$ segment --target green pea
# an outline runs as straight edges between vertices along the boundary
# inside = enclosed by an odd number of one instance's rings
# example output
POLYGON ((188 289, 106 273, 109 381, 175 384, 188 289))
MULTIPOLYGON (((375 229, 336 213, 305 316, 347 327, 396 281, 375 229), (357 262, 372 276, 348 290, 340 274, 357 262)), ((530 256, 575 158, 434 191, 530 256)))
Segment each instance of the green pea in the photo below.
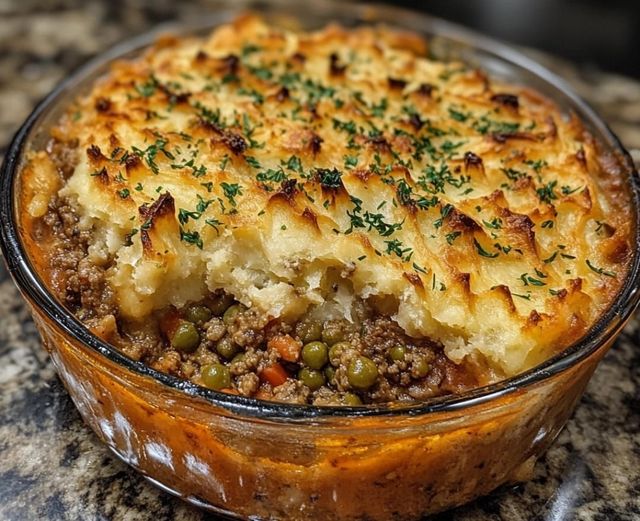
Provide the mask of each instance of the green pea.
POLYGON ((191 322, 182 320, 174 332, 170 340, 172 347, 178 351, 189 353, 195 351, 199 344, 200 340, 200 336, 197 327, 191 322))
POLYGON ((188 308, 185 313, 185 318, 191 322, 198 324, 204 323, 211 319, 212 315, 211 311, 208 307, 199 305, 195 305, 188 308))
POLYGON ((304 367, 298 373, 298 378, 302 383, 308 387, 313 391, 321 387, 325 382, 325 378, 322 372, 315 370, 304 367))
POLYGON ((350 348, 352 346, 347 342, 340 342, 333 345, 329 350, 329 362, 335 367, 339 367, 342 355, 346 349, 350 348))
POLYGON ((416 377, 421 378, 427 375, 430 370, 430 366, 428 362, 423 358, 418 359, 413 361, 412 368, 412 376, 416 377))
POLYGON ((222 316, 227 309, 233 304, 234 298, 230 295, 225 293, 221 294, 214 294, 208 303, 208 307, 215 316, 222 316))
POLYGON ((314 341, 320 340, 322 335, 322 326, 320 322, 313 320, 308 319, 300 322, 296 325, 296 334, 300 339, 304 343, 308 343, 314 341))
POLYGON ((360 355, 351 361, 347 369, 347 378, 350 385, 356 389, 365 390, 371 387, 377 380, 378 373, 376 364, 370 359, 360 355))
POLYGON ((218 390, 228 388, 231 386, 231 375, 229 369, 221 364, 216 363, 208 365, 202 367, 201 374, 202 381, 205 386, 211 389, 218 390))
POLYGON ((398 346, 395 346, 389 350, 389 357, 394 361, 404 361, 405 357, 406 349, 405 347, 401 345, 396 345, 398 346))
POLYGON ((353 393, 346 393, 343 397, 342 401, 344 405, 349 406, 357 406, 362 405, 362 401, 359 396, 353 393))
POLYGON ((328 349, 327 345, 321 342, 316 341, 304 345, 302 349, 302 360, 310 369, 321 369, 328 361, 328 349))
POLYGON ((329 365, 324 370, 324 374, 326 378, 327 382, 332 383, 335 377, 336 372, 335 368, 329 365))
POLYGON ((326 322, 324 328, 322 331, 322 341, 331 346, 337 343, 341 342, 345 340, 345 333, 342 326, 338 323, 326 322))
POLYGON ((238 315, 247 309, 241 304, 234 304, 227 309, 224 313, 222 318, 224 323, 228 326, 233 323, 238 315))
POLYGON ((244 361, 246 357, 245 353, 240 353, 233 357, 232 361, 231 359, 231 364, 233 364, 240 363, 244 361))
POLYGON ((228 336, 225 336, 219 340, 216 345, 216 350, 218 354, 219 354, 228 360, 232 359, 237 353, 239 349, 238 345, 228 336))

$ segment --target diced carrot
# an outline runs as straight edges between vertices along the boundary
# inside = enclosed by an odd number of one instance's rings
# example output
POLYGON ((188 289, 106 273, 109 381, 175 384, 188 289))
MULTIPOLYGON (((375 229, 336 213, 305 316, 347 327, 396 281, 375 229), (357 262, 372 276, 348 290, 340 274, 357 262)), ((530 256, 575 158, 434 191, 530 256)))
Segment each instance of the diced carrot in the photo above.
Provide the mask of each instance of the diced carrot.
POLYGON ((264 368, 259 375, 261 379, 276 387, 285 383, 288 378, 288 375, 285 369, 278 363, 276 363, 264 368))
POLYGON ((298 360, 302 346, 301 342, 297 341, 289 335, 277 335, 270 339, 267 344, 268 348, 277 351, 282 359, 291 362, 295 362, 298 360))

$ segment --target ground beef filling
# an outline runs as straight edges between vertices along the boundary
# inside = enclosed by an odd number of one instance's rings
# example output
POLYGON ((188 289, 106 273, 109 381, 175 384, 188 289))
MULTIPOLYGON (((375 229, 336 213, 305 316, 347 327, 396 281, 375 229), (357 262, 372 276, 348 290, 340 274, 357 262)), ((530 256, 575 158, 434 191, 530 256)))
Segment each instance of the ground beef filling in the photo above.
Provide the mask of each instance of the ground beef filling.
POLYGON ((218 291, 181 309, 169 307, 140 322, 130 322, 119 317, 113 293, 107 280, 108 260, 101 266, 89 261, 87 253, 92 233, 80 230, 73 206, 61 199, 53 199, 48 214, 37 224, 36 233, 48 243, 51 286, 62 302, 96 334, 117 347, 125 354, 158 370, 212 389, 261 399, 301 404, 357 406, 363 404, 402 401, 419 401, 446 394, 457 394, 478 386, 479 382, 470 368, 454 364, 444 354, 440 345, 427 339, 408 337, 392 318, 379 314, 364 301, 359 303, 355 320, 318 320, 309 316, 293 324, 270 318, 235 301, 231 295, 218 291))

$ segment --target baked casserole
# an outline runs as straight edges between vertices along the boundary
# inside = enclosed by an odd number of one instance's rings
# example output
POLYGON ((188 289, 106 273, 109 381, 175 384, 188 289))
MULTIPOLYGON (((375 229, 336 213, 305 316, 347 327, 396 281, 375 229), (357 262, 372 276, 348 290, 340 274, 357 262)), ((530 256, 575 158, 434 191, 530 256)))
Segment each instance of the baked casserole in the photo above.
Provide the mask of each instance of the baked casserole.
POLYGON ((47 148, 32 153, 22 173, 30 251, 49 287, 97 336, 150 367, 213 389, 265 400, 318 405, 358 405, 425 400, 447 394, 458 394, 516 375, 548 359, 580 338, 611 304, 626 277, 632 253, 630 199, 615 160, 601 149, 577 117, 567 117, 549 100, 530 88, 503 83, 466 64, 430 59, 428 44, 420 36, 376 26, 348 29, 334 24, 313 33, 277 28, 254 16, 245 16, 216 29, 209 37, 163 38, 139 59, 119 61, 83 96, 76 100, 53 130, 47 148))

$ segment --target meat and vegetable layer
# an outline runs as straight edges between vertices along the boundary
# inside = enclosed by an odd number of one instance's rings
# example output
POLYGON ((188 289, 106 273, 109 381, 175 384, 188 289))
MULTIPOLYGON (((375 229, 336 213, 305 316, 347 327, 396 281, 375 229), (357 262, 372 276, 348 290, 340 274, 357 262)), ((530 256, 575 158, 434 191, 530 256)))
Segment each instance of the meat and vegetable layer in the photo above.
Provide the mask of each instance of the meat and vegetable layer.
POLYGON ((429 57, 427 42, 415 35, 378 27, 347 29, 333 25, 312 34, 273 27, 249 15, 215 30, 208 38, 164 38, 138 59, 117 62, 87 95, 77 100, 53 131, 48 149, 34 152, 23 170, 23 197, 33 253, 54 293, 95 332, 132 358, 207 387, 254 397, 299 403, 358 405, 362 403, 421 400, 448 393, 458 393, 527 370, 578 339, 611 303, 625 277, 632 252, 630 204, 619 162, 602 152, 577 118, 565 115, 535 91, 494 81, 481 71, 460 63, 442 63, 429 57))

